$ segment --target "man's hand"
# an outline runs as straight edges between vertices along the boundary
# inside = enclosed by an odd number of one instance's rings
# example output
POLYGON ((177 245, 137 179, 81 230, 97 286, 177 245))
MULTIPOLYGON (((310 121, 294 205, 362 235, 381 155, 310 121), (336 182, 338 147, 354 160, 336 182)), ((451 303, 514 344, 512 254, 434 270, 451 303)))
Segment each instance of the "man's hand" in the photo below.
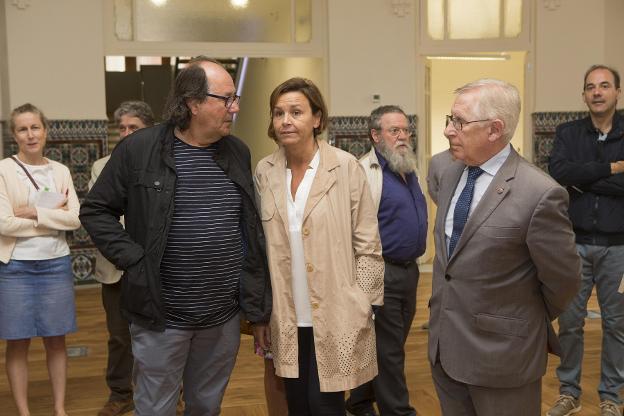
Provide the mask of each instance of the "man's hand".
POLYGON ((271 341, 270 328, 268 324, 264 323, 257 323, 252 325, 252 330, 255 342, 257 342, 260 347, 264 350, 269 350, 271 345, 271 341))
POLYGON ((38 218, 36 208, 34 207, 25 206, 23 207, 19 207, 14 210, 14 214, 16 217, 35 220, 38 218))
POLYGON ((616 162, 611 162, 611 174, 613 175, 621 173, 624 173, 624 161, 618 161, 616 162))

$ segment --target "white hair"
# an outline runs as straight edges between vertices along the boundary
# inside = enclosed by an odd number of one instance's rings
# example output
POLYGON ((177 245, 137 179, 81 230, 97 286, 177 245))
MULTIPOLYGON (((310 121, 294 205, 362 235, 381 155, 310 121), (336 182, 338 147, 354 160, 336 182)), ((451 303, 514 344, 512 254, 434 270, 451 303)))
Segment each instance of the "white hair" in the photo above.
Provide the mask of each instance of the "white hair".
POLYGON ((508 143, 512 138, 518 123, 521 106, 520 96, 517 88, 511 84, 507 82, 495 79, 480 79, 469 83, 453 91, 456 95, 460 95, 471 92, 475 92, 478 98, 475 102, 472 108, 473 114, 477 119, 498 119, 502 120, 504 124, 503 137, 508 143))

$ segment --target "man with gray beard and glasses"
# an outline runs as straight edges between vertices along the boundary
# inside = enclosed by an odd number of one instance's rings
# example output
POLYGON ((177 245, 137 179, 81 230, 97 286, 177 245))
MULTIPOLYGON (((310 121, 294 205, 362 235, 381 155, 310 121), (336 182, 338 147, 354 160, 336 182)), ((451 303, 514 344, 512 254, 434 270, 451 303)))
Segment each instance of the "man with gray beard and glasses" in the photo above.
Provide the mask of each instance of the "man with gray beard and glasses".
POLYGON ((427 212, 425 198, 419 184, 416 169, 416 158, 410 140, 413 133, 410 129, 407 116, 399 106, 387 105, 373 110, 369 119, 369 133, 374 147, 360 161, 366 172, 373 199, 377 208, 380 234, 385 265, 384 288, 384 305, 375 311, 375 324, 379 374, 374 380, 353 390, 346 404, 347 414, 358 416, 376 416, 373 406, 375 399, 381 415, 416 415, 414 408, 410 405, 404 370, 404 347, 416 309, 416 292, 419 276, 416 259, 424 253, 427 233, 427 212))

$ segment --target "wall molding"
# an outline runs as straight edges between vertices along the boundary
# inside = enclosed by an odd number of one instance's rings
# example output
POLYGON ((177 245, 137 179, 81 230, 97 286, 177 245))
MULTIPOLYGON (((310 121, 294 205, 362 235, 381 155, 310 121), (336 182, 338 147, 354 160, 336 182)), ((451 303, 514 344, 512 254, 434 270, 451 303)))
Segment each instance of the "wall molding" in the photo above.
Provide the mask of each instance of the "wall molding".
POLYGON ((560 8, 561 4, 561 0, 543 0, 543 4, 546 9, 546 10, 553 11, 554 11, 560 8))
POLYGON ((400 18, 404 17, 410 14, 412 5, 412 0, 391 0, 391 5, 392 11, 394 15, 400 18))
POLYGON ((12 0, 12 2, 11 4, 19 10, 24 10, 28 8, 30 6, 31 2, 30 0, 12 0))

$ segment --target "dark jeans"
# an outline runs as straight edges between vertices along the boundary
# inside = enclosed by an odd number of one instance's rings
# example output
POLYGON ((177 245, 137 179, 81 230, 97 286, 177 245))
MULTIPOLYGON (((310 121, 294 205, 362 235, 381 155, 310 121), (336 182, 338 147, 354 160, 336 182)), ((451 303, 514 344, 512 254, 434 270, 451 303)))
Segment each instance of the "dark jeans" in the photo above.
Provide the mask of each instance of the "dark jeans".
POLYGON ((314 345, 313 331, 311 327, 300 327, 298 330, 298 352, 299 378, 283 378, 285 387, 289 416, 345 416, 344 399, 344 392, 320 392, 319 378, 314 345))
POLYGON ((106 321, 109 334, 108 347, 108 361, 106 375, 106 382, 111 392, 109 400, 114 401, 132 399, 133 395, 132 380, 132 375, 134 358, 132 354, 131 339, 129 329, 129 324, 121 314, 120 308, 121 282, 111 284, 102 284, 102 300, 106 315, 106 321))
POLYGON ((384 305, 378 309, 375 315, 375 323, 378 366, 379 370, 378 375, 374 380, 352 390, 348 402, 349 408, 357 414, 372 410, 375 398, 381 415, 404 416, 415 416, 416 412, 409 402, 409 397, 404 370, 405 354, 404 348, 415 313, 416 307, 416 293, 419 276, 418 265, 414 263, 406 267, 385 262, 384 289, 384 305))

